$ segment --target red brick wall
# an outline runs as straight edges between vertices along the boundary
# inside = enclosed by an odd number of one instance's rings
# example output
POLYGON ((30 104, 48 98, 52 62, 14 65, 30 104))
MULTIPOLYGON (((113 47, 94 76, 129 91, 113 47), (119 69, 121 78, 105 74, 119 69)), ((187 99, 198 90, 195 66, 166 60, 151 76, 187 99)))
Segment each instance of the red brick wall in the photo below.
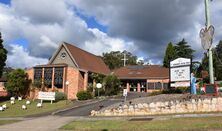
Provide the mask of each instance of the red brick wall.
POLYGON ((67 80, 65 81, 69 81, 68 90, 68 99, 77 99, 76 95, 78 91, 79 79, 78 81, 79 77, 79 70, 75 68, 71 67, 68 67, 67 70, 67 80))
POLYGON ((29 68, 31 69, 27 69, 26 72, 28 75, 28 79, 31 79, 33 82, 34 76, 34 68, 29 68))
POLYGON ((7 91, 0 91, 0 97, 7 96, 8 95, 7 91))
MULTIPOLYGON (((68 90, 68 96, 67 94, 68 99, 77 99, 76 95, 80 90, 84 90, 84 86, 88 84, 85 83, 88 81, 84 80, 84 74, 83 72, 83 77, 81 74, 79 70, 73 67, 67 67, 67 70, 65 74, 64 75, 64 79, 65 77, 64 82, 63 89, 58 89, 59 92, 63 92, 67 93, 67 88, 65 84, 66 81, 69 81, 68 90)), ((34 76, 34 69, 32 68, 33 69, 26 70, 27 74, 28 74, 28 78, 32 80, 33 82, 34 76)), ((34 90, 36 91, 30 91, 29 96, 31 98, 37 98, 38 96, 38 90, 34 90)), ((48 91, 52 91, 52 88, 48 88, 50 89, 45 89, 48 91)), ((88 75, 87 78, 88 80, 88 75)))

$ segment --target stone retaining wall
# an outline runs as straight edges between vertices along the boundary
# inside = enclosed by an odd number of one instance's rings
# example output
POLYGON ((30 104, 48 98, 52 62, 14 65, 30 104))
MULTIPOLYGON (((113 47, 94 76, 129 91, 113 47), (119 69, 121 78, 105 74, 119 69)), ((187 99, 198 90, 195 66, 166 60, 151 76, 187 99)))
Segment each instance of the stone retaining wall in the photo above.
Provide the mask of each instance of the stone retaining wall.
POLYGON ((103 111, 91 111, 91 116, 125 116, 144 115, 148 115, 167 114, 189 113, 208 112, 215 112, 222 111, 222 97, 218 97, 216 98, 205 98, 193 99, 181 101, 177 100, 173 101, 162 102, 148 103, 150 104, 144 103, 135 104, 125 105, 127 104, 118 106, 120 107, 105 110, 103 111))

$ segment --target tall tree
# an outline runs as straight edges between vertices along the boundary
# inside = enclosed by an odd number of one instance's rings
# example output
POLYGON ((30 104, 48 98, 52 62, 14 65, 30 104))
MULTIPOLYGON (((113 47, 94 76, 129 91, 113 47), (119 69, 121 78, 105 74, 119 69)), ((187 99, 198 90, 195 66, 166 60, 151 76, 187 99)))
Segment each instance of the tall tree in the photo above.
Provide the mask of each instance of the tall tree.
POLYGON ((102 57, 106 65, 109 66, 110 69, 114 69, 116 68, 123 67, 124 65, 124 63, 122 59, 124 58, 124 54, 126 54, 126 60, 127 58, 126 64, 129 65, 136 65, 137 63, 137 56, 132 55, 132 53, 125 51, 122 52, 118 51, 112 51, 108 53, 104 53, 103 52, 102 57))
MULTIPOLYGON (((212 48, 213 54, 213 63, 214 71, 214 75, 217 79, 218 80, 222 80, 222 72, 221 74, 222 70, 222 39, 215 48, 212 48)), ((202 60, 202 66, 203 70, 204 70, 208 71, 209 69, 208 61, 209 59, 207 54, 205 54, 202 60)))
POLYGON ((214 53, 216 58, 215 67, 214 65, 215 69, 215 76, 217 79, 218 80, 222 80, 222 41, 221 39, 215 49, 214 53))
POLYGON ((196 51, 192 49, 185 40, 184 38, 183 40, 177 43, 175 47, 176 51, 176 54, 177 58, 181 57, 186 58, 193 58, 194 57, 193 53, 196 51))
POLYGON ((171 42, 167 45, 166 51, 165 49, 165 54, 163 62, 163 66, 168 68, 169 66, 170 61, 174 60, 177 56, 176 57, 176 52, 175 48, 171 42))
POLYGON ((5 61, 6 63, 7 55, 7 51, 4 47, 3 45, 3 41, 1 35, 1 31, 0 34, 0 77, 1 77, 3 73, 3 69, 6 64, 5 61))

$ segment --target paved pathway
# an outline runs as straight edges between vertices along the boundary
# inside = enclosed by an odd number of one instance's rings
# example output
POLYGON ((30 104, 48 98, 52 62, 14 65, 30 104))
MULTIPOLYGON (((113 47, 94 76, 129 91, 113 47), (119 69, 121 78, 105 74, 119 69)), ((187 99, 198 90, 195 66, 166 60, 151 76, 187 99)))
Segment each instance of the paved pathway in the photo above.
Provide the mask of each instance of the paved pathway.
POLYGON ((51 116, 46 116, 44 117, 40 117, 27 120, 26 120, 19 122, 11 124, 0 126, 0 131, 55 131, 59 129, 62 126, 76 119, 73 117, 69 117, 51 116))
POLYGON ((172 118, 191 117, 211 117, 222 116, 222 114, 220 113, 212 113, 210 114, 187 114, 173 115, 169 115, 145 116, 140 116, 122 117, 81 117, 77 116, 79 117, 72 116, 74 117, 55 116, 49 116, 34 118, 30 118, 23 121, 11 124, 0 126, 0 131, 58 131, 60 127, 72 121, 77 120, 87 121, 96 120, 120 120, 118 119, 125 120, 148 120, 146 121, 153 120, 167 120, 172 118))

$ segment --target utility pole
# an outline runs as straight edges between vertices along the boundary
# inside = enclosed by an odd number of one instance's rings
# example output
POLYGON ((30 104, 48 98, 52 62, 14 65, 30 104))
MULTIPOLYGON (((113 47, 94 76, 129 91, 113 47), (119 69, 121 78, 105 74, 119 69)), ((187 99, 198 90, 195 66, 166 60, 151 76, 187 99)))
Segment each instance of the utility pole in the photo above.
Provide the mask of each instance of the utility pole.
MULTIPOLYGON (((209 70, 210 80, 210 84, 214 84, 214 79, 213 64, 212 51, 212 47, 210 47, 208 51, 209 59, 209 70)), ((206 24, 206 29, 208 29, 210 25, 210 20, 209 5, 209 0, 205 0, 205 10, 206 24)))

